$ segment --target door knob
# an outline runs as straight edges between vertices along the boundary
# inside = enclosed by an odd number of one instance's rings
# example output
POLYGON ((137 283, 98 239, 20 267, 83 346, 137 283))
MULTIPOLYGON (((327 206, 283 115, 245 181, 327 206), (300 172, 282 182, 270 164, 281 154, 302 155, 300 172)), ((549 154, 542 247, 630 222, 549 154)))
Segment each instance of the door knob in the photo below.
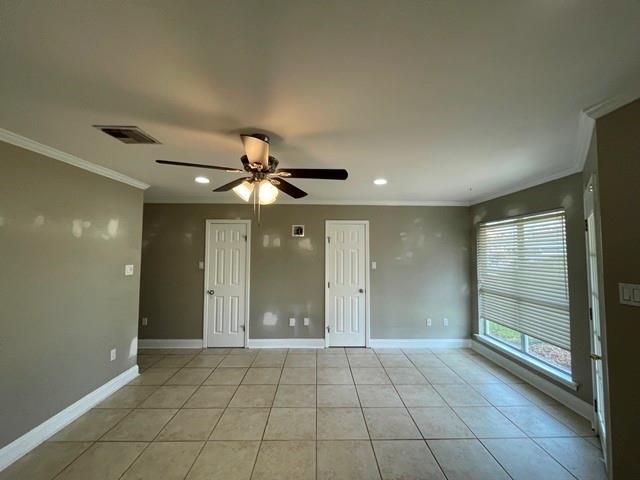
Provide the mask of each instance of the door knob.
POLYGON ((207 294, 212 295, 215 293, 213 289, 209 289, 208 291, 207 289, 207 294))
POLYGON ((602 360, 602 357, 599 355, 592 353, 591 355, 590 353, 590 358, 593 360, 602 360))
POLYGON ((359 291, 359 293, 364 293, 364 289, 361 288, 357 291, 359 291))

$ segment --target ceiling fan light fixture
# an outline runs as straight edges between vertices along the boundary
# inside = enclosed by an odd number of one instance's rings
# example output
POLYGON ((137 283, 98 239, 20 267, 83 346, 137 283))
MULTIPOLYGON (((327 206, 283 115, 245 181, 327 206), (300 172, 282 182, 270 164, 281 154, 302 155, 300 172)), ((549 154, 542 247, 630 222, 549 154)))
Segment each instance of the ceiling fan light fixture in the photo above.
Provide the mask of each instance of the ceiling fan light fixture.
POLYGON ((248 202, 250 198, 253 191, 254 187, 253 183, 245 181, 232 189, 238 196, 246 202, 248 202))
POLYGON ((202 176, 198 176, 194 178, 195 182, 202 184, 209 184, 210 182, 209 178, 202 176))
POLYGON ((386 185, 388 183, 387 179, 383 178, 378 178, 374 180, 373 183, 378 186, 386 185))
POLYGON ((266 205, 274 203, 278 195, 278 190, 269 180, 263 180, 259 183, 258 198, 260 205, 266 205))

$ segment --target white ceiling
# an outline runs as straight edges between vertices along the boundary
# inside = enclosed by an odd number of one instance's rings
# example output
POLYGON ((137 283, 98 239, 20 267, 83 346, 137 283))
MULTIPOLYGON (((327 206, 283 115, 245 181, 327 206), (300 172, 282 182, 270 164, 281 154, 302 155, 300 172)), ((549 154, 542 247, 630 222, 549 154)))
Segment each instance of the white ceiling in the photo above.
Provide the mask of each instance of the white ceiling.
POLYGON ((237 132, 258 129, 275 133, 271 151, 284 167, 347 168, 351 177, 345 182, 298 180, 293 183, 309 192, 306 203, 429 202, 466 203, 576 171, 578 163, 579 111, 640 84, 640 1, 632 0, 457 1, 453 0, 198 1, 152 0, 105 1, 61 0, 57 2, 6 0, 0 4, 0 127, 151 184, 146 201, 237 201, 233 193, 213 194, 211 188, 236 178, 234 174, 155 165, 154 158, 237 166, 243 150, 237 132), (90 127, 95 124, 137 125, 162 142, 159 146, 125 145, 90 127), (192 178, 204 172, 213 181, 209 186, 196 184, 192 178), (371 184, 375 177, 387 177, 389 184, 381 188, 371 184))

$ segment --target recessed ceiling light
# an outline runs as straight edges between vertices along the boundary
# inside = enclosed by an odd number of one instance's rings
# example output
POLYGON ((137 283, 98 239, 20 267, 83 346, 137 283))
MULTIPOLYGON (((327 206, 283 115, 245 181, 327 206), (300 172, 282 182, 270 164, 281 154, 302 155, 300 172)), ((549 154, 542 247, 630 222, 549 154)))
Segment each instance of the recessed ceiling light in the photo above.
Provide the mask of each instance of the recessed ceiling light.
POLYGON ((199 176, 195 178, 195 182, 202 184, 206 184, 210 183, 210 182, 209 178, 203 176, 199 176))
POLYGON ((384 178, 378 178, 373 181, 373 183, 376 185, 384 185, 388 183, 388 181, 384 178))

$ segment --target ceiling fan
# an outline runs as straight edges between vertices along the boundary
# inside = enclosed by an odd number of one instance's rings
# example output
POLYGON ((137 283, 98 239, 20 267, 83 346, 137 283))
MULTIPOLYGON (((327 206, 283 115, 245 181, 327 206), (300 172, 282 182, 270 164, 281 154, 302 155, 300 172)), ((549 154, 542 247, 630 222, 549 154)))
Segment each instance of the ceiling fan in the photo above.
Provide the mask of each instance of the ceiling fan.
POLYGON ((246 153, 241 158, 243 169, 228 167, 179 162, 166 160, 155 160, 160 164, 212 169, 235 173, 248 172, 250 176, 237 179, 213 190, 215 192, 223 192, 232 190, 247 203, 253 195, 254 202, 263 205, 274 203, 279 190, 296 199, 306 196, 306 192, 288 182, 283 178, 297 178, 335 180, 347 180, 348 172, 343 169, 334 169, 278 168, 279 161, 269 154, 270 141, 268 136, 260 133, 240 135, 246 153))

